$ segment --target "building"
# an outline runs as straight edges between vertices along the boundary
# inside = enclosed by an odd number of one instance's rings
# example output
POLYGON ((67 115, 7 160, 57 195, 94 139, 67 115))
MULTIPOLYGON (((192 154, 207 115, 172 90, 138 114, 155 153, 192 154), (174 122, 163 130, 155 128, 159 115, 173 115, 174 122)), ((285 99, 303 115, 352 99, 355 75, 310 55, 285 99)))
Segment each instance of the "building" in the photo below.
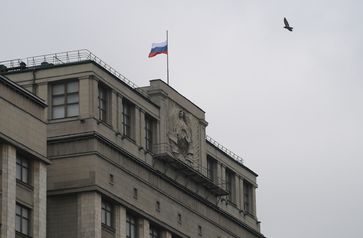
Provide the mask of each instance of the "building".
POLYGON ((206 135, 207 122, 204 111, 161 80, 151 80, 149 86, 138 87, 87 50, 81 50, 0 62, 1 80, 1 108, 0 117, 2 180, 1 231, 2 237, 94 238, 158 238, 185 238, 189 237, 226 238, 263 238, 256 212, 256 173, 242 164, 242 159, 206 135), (10 179, 23 164, 23 157, 30 169, 27 174, 33 178, 26 183, 20 179, 10 179), (23 230, 17 228, 24 223, 28 227, 23 230))

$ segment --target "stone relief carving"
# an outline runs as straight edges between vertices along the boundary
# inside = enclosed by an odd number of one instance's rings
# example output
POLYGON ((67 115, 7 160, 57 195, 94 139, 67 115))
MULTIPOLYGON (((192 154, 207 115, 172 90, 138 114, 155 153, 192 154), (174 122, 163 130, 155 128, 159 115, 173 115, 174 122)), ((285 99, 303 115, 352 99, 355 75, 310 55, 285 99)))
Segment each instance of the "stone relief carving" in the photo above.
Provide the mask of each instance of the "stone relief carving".
POLYGON ((169 130, 169 140, 171 151, 174 155, 179 158, 183 158, 189 162, 192 163, 194 151, 193 150, 193 135, 190 118, 189 117, 184 110, 174 110, 170 118, 171 126, 169 130))

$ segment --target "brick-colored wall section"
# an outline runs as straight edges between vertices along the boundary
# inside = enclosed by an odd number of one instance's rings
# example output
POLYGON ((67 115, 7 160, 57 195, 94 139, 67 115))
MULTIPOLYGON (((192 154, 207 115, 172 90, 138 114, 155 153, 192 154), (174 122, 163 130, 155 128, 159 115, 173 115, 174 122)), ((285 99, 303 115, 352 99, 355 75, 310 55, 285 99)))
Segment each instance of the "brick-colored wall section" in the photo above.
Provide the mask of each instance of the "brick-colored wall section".
POLYGON ((15 216, 16 194, 16 150, 13 146, 2 144, 0 147, 0 154, 2 162, 2 199, 1 204, 2 208, 1 225, 2 223, 1 232, 1 237, 11 238, 15 238, 15 216))
POLYGON ((96 192, 87 192, 78 194, 78 203, 77 205, 78 209, 78 213, 77 215, 78 219, 77 225, 78 223, 78 238, 101 238, 102 229, 101 228, 101 195, 96 192))
POLYGON ((33 237, 46 238, 46 202, 47 190, 46 192, 47 184, 47 170, 46 166, 43 162, 39 161, 35 161, 33 164, 33 182, 34 188, 33 197, 34 203, 32 224, 33 222, 33 237))

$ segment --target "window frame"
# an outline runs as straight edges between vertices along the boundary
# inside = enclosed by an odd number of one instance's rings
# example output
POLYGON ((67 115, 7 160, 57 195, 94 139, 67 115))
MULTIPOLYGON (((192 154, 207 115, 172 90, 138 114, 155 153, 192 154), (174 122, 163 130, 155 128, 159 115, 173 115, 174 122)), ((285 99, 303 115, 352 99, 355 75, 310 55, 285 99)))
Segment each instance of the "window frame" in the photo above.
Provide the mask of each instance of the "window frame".
POLYGON ((32 171, 31 160, 26 158, 22 155, 17 154, 16 157, 16 181, 19 182, 29 185, 31 185, 31 173, 32 171), (26 171, 26 176, 24 176, 24 171, 26 171), (18 177, 18 173, 20 173, 20 177, 18 177))
POLYGON ((110 101, 109 97, 110 89, 105 85, 101 83, 99 83, 98 86, 98 104, 99 116, 99 120, 106 123, 109 123, 109 117, 110 119, 109 111, 110 113, 109 106, 110 101), (103 95, 102 97, 100 96, 103 95))
POLYGON ((105 200, 102 200, 101 209, 101 224, 107 227, 113 228, 113 219, 114 215, 113 213, 114 211, 112 203, 109 202, 105 200))
POLYGON ((159 228, 158 230, 155 226, 151 225, 150 224, 149 231, 149 238, 160 238, 160 233, 159 228))
POLYGON ((127 214, 126 217, 126 238, 136 238, 138 237, 137 230, 137 221, 135 217, 129 214, 127 214), (133 234, 132 232, 133 230, 133 234))
POLYGON ((230 202, 234 204, 235 202, 235 172, 227 168, 226 167, 225 173, 226 191, 228 192, 227 199, 230 202))
POLYGON ((216 177, 217 173, 217 160, 212 157, 208 155, 207 156, 207 177, 214 182, 218 179, 216 177))
POLYGON ((253 215, 253 195, 253 185, 249 182, 245 180, 243 180, 243 207, 244 211, 248 214, 253 215))
POLYGON ((31 209, 19 203, 16 203, 15 216, 15 229, 16 233, 19 233, 23 235, 29 236, 31 233, 31 209), (27 217, 24 216, 25 212, 26 210, 27 217), (26 227, 25 232, 24 229, 24 223, 26 227), (18 221, 20 222, 18 226, 18 221), (17 228, 20 227, 20 230, 17 228), (20 213, 17 212, 20 211, 20 213), (18 209, 19 207, 19 211, 18 209))
POLYGON ((145 133, 145 147, 146 151, 153 152, 153 148, 155 139, 155 126, 156 120, 148 114, 145 114, 145 127, 144 125, 145 133))
POLYGON ((124 98, 122 101, 122 120, 123 136, 124 136, 133 140, 133 132, 134 134, 133 125, 133 118, 134 118, 133 114, 134 108, 135 106, 128 100, 124 98))
POLYGON ((54 120, 67 118, 78 117, 80 114, 80 93, 79 95, 80 87, 79 80, 75 79, 69 79, 71 80, 67 80, 57 81, 51 84, 50 96, 51 98, 51 112, 50 110, 51 119, 54 120), (77 115, 72 115, 70 116, 68 111, 69 107, 74 105, 78 105, 78 110, 76 114, 77 115), (63 108, 63 110, 64 116, 55 118, 54 111, 55 108, 63 108), (73 91, 69 92, 68 85, 77 82, 77 91, 73 91), (61 86, 59 85, 63 85, 63 93, 55 93, 54 90, 56 86, 61 86), (77 97, 77 101, 75 102, 68 102, 70 96, 74 96, 76 95, 77 97), (63 103, 55 103, 55 98, 60 98, 63 97, 63 103))

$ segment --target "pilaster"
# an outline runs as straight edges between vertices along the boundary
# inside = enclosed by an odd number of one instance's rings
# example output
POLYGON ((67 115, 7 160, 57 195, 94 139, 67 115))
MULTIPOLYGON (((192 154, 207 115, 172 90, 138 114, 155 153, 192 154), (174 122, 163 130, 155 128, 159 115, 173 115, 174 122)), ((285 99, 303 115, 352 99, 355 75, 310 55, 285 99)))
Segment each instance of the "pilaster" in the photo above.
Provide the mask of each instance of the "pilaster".
POLYGON ((148 233, 150 233, 149 228, 149 221, 143 218, 139 218, 138 221, 138 232, 139 236, 137 237, 142 238, 149 238, 150 234, 148 233))
POLYGON ((32 217, 33 237, 46 238, 46 214, 47 182, 47 170, 46 166, 43 162, 39 161, 34 161, 33 166, 33 202, 34 200, 32 217))
POLYGON ((77 204, 78 210, 78 238, 101 238, 101 195, 96 192, 87 192, 78 194, 78 206, 77 204))
POLYGON ((126 210, 124 207, 117 205, 115 207, 115 238, 126 238, 126 210))
POLYGON ((16 149, 10 145, 2 144, 0 147, 0 154, 2 162, 2 187, 1 204, 2 208, 1 221, 1 237, 11 238, 15 238, 15 216, 16 194, 16 149))

